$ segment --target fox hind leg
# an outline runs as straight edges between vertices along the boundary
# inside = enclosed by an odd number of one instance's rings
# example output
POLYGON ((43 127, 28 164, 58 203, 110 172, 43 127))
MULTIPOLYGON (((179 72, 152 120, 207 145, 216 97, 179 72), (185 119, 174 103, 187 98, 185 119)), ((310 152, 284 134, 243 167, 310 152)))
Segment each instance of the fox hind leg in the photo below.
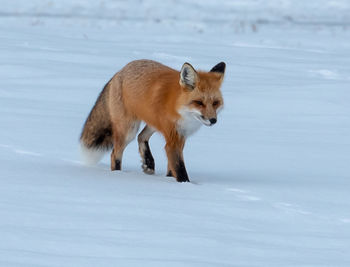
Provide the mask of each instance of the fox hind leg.
POLYGON ((113 149, 111 155, 111 170, 113 171, 117 170, 121 170, 121 167, 123 152, 126 146, 126 135, 123 133, 114 131, 113 136, 113 149))
POLYGON ((147 174, 153 174, 155 169, 155 164, 154 159, 149 146, 149 140, 155 131, 154 129, 147 125, 146 125, 139 135, 138 134, 139 152, 140 153, 142 160, 142 165, 143 171, 147 174))
POLYGON ((124 147, 123 147, 119 144, 114 143, 114 146, 111 155, 111 170, 113 171, 117 170, 121 170, 122 155, 124 150, 124 147))
POLYGON ((113 149, 111 155, 111 169, 112 171, 117 170, 121 170, 122 160, 123 153, 125 148, 135 137, 139 128, 140 122, 138 121, 134 121, 126 125, 122 125, 123 127, 118 126, 120 127, 116 127, 115 127, 113 131, 113 149))

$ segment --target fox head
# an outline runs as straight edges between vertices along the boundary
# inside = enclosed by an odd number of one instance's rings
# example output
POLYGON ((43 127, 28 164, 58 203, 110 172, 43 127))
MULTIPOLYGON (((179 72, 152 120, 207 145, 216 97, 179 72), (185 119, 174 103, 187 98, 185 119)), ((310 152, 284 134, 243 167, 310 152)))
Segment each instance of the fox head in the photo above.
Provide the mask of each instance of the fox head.
POLYGON ((224 76, 226 66, 224 62, 220 62, 211 69, 210 72, 198 72, 188 63, 184 63, 180 72, 180 78, 179 82, 181 87, 182 87, 183 93, 180 98, 182 114, 184 111, 187 116, 192 116, 206 126, 211 126, 217 122, 217 114, 223 106, 223 98, 220 89, 224 76))

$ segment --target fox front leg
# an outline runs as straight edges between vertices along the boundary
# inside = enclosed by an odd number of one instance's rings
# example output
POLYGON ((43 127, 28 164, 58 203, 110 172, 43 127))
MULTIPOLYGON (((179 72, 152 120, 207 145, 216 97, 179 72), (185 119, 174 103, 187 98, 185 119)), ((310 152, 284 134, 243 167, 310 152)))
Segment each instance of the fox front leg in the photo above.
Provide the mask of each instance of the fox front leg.
POLYGON ((175 177, 178 182, 188 182, 190 181, 185 167, 183 156, 183 149, 185 141, 183 137, 182 137, 177 136, 176 140, 168 141, 165 147, 168 159, 168 171, 167 176, 171 176, 175 177))
POLYGON ((149 145, 149 140, 152 135, 155 131, 154 129, 147 125, 146 125, 144 129, 142 131, 138 136, 139 152, 141 156, 142 160, 142 165, 143 171, 147 174, 153 174, 155 169, 155 163, 149 145))

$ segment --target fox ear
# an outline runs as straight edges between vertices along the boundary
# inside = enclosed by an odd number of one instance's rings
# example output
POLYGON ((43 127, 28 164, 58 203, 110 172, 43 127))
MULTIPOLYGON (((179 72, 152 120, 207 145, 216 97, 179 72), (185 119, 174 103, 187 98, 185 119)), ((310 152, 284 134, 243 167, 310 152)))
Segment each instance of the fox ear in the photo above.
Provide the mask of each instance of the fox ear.
POLYGON ((225 73, 226 64, 224 62, 220 62, 211 69, 210 72, 215 72, 223 74, 225 73))
POLYGON ((198 79, 197 73, 191 64, 190 64, 186 62, 183 65, 180 72, 180 85, 189 89, 192 90, 195 88, 196 83, 198 79))

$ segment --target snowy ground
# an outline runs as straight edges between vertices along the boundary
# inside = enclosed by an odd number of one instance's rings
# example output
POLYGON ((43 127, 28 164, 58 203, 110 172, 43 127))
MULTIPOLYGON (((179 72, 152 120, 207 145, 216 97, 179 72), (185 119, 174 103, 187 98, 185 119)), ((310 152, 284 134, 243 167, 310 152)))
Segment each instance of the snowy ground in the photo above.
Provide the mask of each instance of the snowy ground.
POLYGON ((153 10, 154 1, 134 1, 135 10, 125 2, 85 1, 64 1, 60 4, 50 1, 0 1, 0 145, 0 266, 284 266, 350 266, 350 38, 348 1, 310 1, 304 5, 299 0, 295 5, 288 1, 238 1, 233 4, 228 0, 220 7, 201 1, 191 0, 190 7, 197 7, 194 18, 182 5, 164 1, 153 10), (131 60, 141 58, 153 59, 179 69, 185 60, 202 69, 208 69, 223 59, 228 65, 223 88, 225 107, 215 127, 203 128, 189 140, 185 149, 185 160, 192 183, 180 184, 165 176, 166 158, 163 149, 164 141, 160 135, 153 136, 150 143, 156 162, 156 176, 142 174, 136 142, 131 143, 125 152, 123 173, 109 172, 108 154, 97 167, 86 167, 79 162, 78 139, 82 125, 97 96, 105 83, 115 72, 131 60), (167 9, 173 14, 170 20, 163 14, 167 9), (118 12, 114 21, 113 8, 118 12))

